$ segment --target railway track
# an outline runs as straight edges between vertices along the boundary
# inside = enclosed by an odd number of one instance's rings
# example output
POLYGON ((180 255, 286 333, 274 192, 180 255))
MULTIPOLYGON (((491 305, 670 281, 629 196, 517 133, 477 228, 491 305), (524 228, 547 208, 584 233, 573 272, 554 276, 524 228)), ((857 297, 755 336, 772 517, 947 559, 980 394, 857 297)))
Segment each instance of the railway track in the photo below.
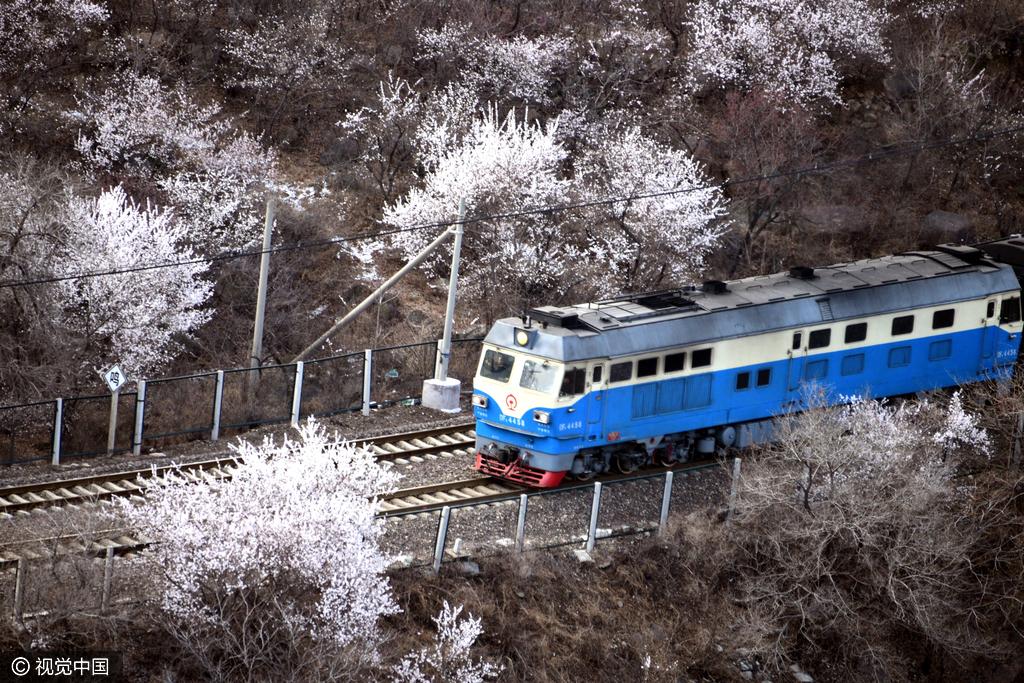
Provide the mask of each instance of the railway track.
MULTIPOLYGON (((436 512, 446 506, 473 505, 517 500, 521 494, 529 492, 525 487, 487 477, 470 479, 399 490, 382 497, 378 516, 384 518, 436 512)), ((86 538, 73 535, 13 542, 0 545, 0 569, 14 567, 20 559, 32 560, 57 554, 83 554, 101 557, 107 554, 122 555, 143 551, 152 541, 126 529, 111 529, 86 538)), ((591 489, 596 480, 604 484, 647 480, 653 475, 649 472, 626 474, 611 474, 589 481, 564 484, 553 491, 562 491, 591 489)), ((697 462, 676 465, 659 471, 689 472, 718 466, 718 462, 697 462)))
MULTIPOLYGON (((35 510, 50 507, 86 504, 121 496, 143 495, 153 478, 175 471, 186 477, 197 481, 201 479, 221 479, 230 477, 234 459, 226 453, 211 459, 178 465, 148 466, 110 473, 86 475, 67 479, 0 488, 0 519, 29 513, 35 510)), ((357 445, 365 447, 379 460, 401 465, 435 458, 467 456, 476 440, 472 422, 448 427, 390 435, 354 441, 357 445)))

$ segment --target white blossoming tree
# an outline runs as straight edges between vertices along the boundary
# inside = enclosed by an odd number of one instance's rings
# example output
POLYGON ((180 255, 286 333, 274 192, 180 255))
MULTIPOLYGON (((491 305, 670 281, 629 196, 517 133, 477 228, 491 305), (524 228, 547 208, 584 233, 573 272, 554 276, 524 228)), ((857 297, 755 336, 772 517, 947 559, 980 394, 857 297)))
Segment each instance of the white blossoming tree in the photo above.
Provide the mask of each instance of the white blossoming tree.
MULTIPOLYGON (((931 402, 891 404, 858 399, 846 406, 812 410, 778 420, 776 440, 752 466, 746 460, 739 482, 732 540, 739 573, 749 606, 750 630, 768 658, 777 657, 790 636, 808 644, 831 640, 850 654, 855 666, 893 672, 901 663, 900 654, 886 649, 902 629, 912 629, 943 650, 963 653, 987 647, 967 625, 976 607, 962 597, 984 591, 985 576, 975 571, 969 555, 978 533, 965 508, 971 504, 972 489, 954 475, 960 458, 976 448, 987 448, 988 437, 954 399, 946 411, 931 402)), ((811 407, 822 403, 818 395, 810 396, 811 407)))
POLYGON ((433 646, 406 655, 392 670, 394 683, 446 683, 453 680, 462 683, 478 683, 497 678, 502 669, 487 661, 473 657, 472 648, 483 631, 480 619, 469 615, 460 620, 462 606, 455 607, 444 601, 442 609, 433 620, 437 629, 433 646))
MULTIPOLYGON (((422 185, 383 209, 383 222, 396 228, 455 220, 459 199, 464 197, 468 214, 499 214, 563 203, 570 199, 570 183, 561 177, 560 166, 567 154, 555 137, 556 124, 542 125, 519 120, 513 112, 501 119, 493 109, 472 120, 464 137, 452 139, 448 147, 425 158, 428 170, 422 185)), ((530 214, 506 218, 498 218, 467 226, 463 249, 460 287, 468 296, 489 297, 502 293, 507 303, 513 306, 528 298, 570 287, 586 252, 563 227, 561 215, 530 214)), ((408 258, 423 248, 441 229, 407 231, 392 237, 387 244, 398 248, 408 258)), ((451 253, 449 243, 436 258, 427 262, 428 273, 436 276, 444 273, 451 253)))
POLYGON ((334 33, 340 23, 332 14, 329 4, 315 4, 308 9, 293 5, 283 14, 261 18, 253 28, 237 27, 226 32, 225 46, 234 63, 234 72, 228 79, 229 83, 252 92, 260 105, 261 115, 268 130, 273 130, 285 112, 293 111, 308 104, 313 96, 335 92, 342 86, 351 52, 342 45, 334 33))
POLYGON ((451 66, 456 78, 483 96, 499 101, 509 98, 528 103, 548 103, 546 91, 556 70, 565 64, 572 48, 571 40, 563 36, 541 36, 533 39, 518 35, 508 40, 492 36, 482 36, 472 30, 470 26, 455 22, 447 24, 439 30, 421 30, 418 34, 420 49, 417 60, 439 60, 451 66))
POLYGON ((260 236, 262 197, 261 189, 275 177, 276 156, 247 134, 234 132, 232 122, 222 117, 218 106, 200 106, 180 86, 170 90, 151 77, 126 72, 109 88, 85 99, 75 117, 83 126, 76 144, 84 170, 91 175, 136 176, 148 179, 167 195, 180 221, 187 225, 189 237, 195 244, 217 250, 248 245, 260 236))
MULTIPOLYGON (((80 342, 80 362, 96 365, 104 361, 117 361, 132 377, 158 368, 169 360, 179 343, 209 319, 211 312, 204 308, 213 286, 204 277, 208 264, 202 261, 178 267, 154 269, 118 275, 64 280, 56 286, 63 324, 80 342)), ((194 251, 183 245, 185 228, 175 219, 172 211, 138 204, 128 197, 122 187, 116 186, 94 198, 71 196, 68 200, 66 221, 67 233, 54 268, 55 276, 68 276, 82 273, 129 269, 161 262, 187 261, 195 259, 194 251)))
POLYGON ((213 676, 238 678, 318 680, 343 678, 378 661, 377 647, 381 638, 380 618, 398 611, 384 574, 388 561, 378 545, 383 528, 375 518, 377 496, 391 489, 397 477, 391 470, 382 468, 368 452, 329 436, 322 426, 310 420, 299 429, 298 438, 277 444, 268 439, 258 446, 246 443, 236 446, 237 458, 231 479, 193 483, 173 474, 156 482, 143 505, 125 501, 122 513, 143 533, 157 541, 148 557, 148 566, 159 576, 159 604, 171 631, 213 676))
POLYGON ((9 133, 18 118, 29 106, 36 89, 47 75, 50 60, 57 59, 70 44, 91 29, 100 25, 108 19, 109 13, 104 4, 87 0, 5 0, 0 6, 0 134, 9 133))
POLYGON ((890 18, 884 4, 867 0, 825 0, 811 4, 800 0, 698 0, 688 23, 692 33, 692 48, 687 60, 693 86, 736 86, 743 89, 756 88, 775 94, 781 105, 790 100, 802 103, 817 100, 839 102, 838 90, 845 64, 861 59, 887 62, 888 51, 883 35, 890 18))
POLYGON ((646 136, 635 126, 624 130, 597 136, 595 144, 583 158, 579 167, 579 182, 584 200, 598 201, 606 198, 653 194, 657 196, 599 204, 589 209, 586 232, 591 249, 607 271, 606 286, 618 290, 656 287, 668 282, 694 279, 704 267, 705 258, 717 245, 724 231, 725 200, 721 188, 707 177, 699 163, 688 152, 673 149, 646 136))

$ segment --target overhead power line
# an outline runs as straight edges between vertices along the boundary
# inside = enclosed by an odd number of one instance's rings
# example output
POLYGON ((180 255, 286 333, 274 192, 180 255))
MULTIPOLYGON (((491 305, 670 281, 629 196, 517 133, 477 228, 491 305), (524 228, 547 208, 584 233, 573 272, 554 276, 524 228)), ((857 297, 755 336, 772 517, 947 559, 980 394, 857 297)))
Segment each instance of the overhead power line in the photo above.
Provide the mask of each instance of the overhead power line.
MULTIPOLYGON (((1013 135, 1024 131, 1024 125, 957 138, 951 138, 925 143, 886 146, 854 158, 761 175, 731 179, 720 183, 712 182, 680 188, 570 203, 548 205, 509 212, 471 216, 462 221, 463 225, 495 220, 523 217, 682 194, 718 187, 726 187, 790 177, 822 174, 901 156, 974 142, 982 142, 1013 135)), ((450 227, 457 224, 458 220, 451 220, 313 241, 305 241, 275 246, 266 249, 234 251, 209 257, 153 263, 126 268, 83 272, 67 275, 0 282, 0 288, 25 287, 88 278, 128 274, 159 269, 233 260, 276 253, 317 248, 410 232, 450 227)))

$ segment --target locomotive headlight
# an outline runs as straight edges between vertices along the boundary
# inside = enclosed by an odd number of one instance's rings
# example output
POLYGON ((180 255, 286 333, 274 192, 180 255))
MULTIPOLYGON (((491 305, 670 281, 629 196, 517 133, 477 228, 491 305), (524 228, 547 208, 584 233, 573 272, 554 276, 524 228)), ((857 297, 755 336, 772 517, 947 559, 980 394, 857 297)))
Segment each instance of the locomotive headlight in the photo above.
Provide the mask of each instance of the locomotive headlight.
POLYGON ((479 394, 474 394, 472 397, 472 404, 477 407, 486 408, 488 404, 488 399, 485 395, 479 394))
POLYGON ((541 424, 549 425, 551 421, 550 413, 543 411, 537 410, 533 412, 533 419, 537 422, 541 424))
POLYGON ((515 341, 518 346, 525 347, 529 345, 530 341, 530 333, 525 330, 521 329, 517 329, 515 332, 515 341))

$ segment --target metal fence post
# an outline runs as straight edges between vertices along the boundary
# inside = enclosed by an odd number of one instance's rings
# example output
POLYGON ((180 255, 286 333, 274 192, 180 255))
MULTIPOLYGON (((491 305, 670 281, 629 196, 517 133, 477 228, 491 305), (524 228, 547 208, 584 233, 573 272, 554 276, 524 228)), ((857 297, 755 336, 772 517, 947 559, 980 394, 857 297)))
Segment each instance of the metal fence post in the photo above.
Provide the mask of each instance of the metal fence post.
POLYGON ((132 449, 133 455, 137 456, 141 454, 141 449, 143 433, 146 390, 146 380, 139 380, 136 400, 135 413, 135 418, 132 449))
POLYGON ((450 506, 444 506, 442 509, 437 535, 433 565, 433 573, 438 575, 441 565, 446 542, 446 538, 449 524, 451 510, 450 506))
POLYGON ((218 370, 217 374, 213 407, 213 411, 211 431, 211 440, 215 441, 219 439, 220 433, 220 428, 224 381, 224 370, 218 370))
POLYGON ((658 535, 662 535, 665 531, 667 525, 673 482, 674 472, 668 471, 665 476, 664 490, 660 516, 659 520, 658 535))
POLYGON ((585 549, 588 553, 592 551, 596 543, 596 534, 600 507, 602 484, 598 481, 594 486, 594 490, 592 507, 589 531, 585 549))
POLYGON ((16 566, 15 591, 14 600, 14 611, 13 615, 16 620, 20 621, 23 613, 24 585, 25 581, 25 574, 27 567, 27 561, 22 558, 18 558, 16 566))
POLYGON ((60 463, 62 433, 63 411, 63 399, 58 397, 55 401, 54 423, 53 428, 52 453, 51 464, 57 467, 60 463))
POLYGON ((525 528, 527 512, 528 500, 527 494, 520 494, 520 501, 515 546, 516 553, 521 553, 524 551, 525 541, 525 528))
POLYGON ((113 548, 106 548, 104 564, 104 572, 101 601, 100 609, 101 613, 105 613, 109 609, 112 580, 113 558, 113 548))
POLYGON ((112 454, 116 446, 116 435, 117 421, 119 402, 119 389, 111 392, 111 400, 109 413, 108 436, 107 450, 108 454, 112 454))
POLYGON ((298 427, 300 416, 300 410, 302 395, 302 390, 304 371, 304 362, 299 360, 296 364, 296 371, 293 388, 291 419, 291 427, 298 427))
POLYGON ((728 523, 730 522, 734 512, 738 481, 740 474, 741 462, 741 458, 738 457, 734 459, 732 477, 726 521, 728 523))
POLYGON ((370 413, 372 376, 372 359, 373 349, 366 349, 364 353, 363 380, 362 414, 367 417, 370 413))

